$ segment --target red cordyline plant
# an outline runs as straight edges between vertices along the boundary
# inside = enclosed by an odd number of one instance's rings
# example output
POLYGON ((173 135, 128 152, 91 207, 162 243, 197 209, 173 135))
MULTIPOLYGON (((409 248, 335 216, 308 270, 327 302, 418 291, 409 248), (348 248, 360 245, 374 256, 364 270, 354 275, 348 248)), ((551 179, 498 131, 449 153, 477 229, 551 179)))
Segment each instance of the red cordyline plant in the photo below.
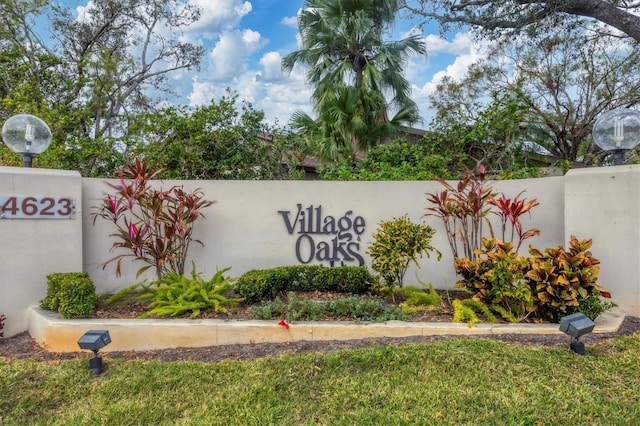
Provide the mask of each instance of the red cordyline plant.
POLYGON ((440 218, 443 222, 448 239, 454 258, 466 257, 473 260, 476 256, 475 251, 481 244, 484 223, 490 226, 487 217, 491 210, 488 206, 488 202, 494 195, 491 186, 485 184, 486 169, 484 165, 480 165, 478 176, 474 175, 472 171, 468 171, 455 188, 442 179, 437 179, 446 189, 437 193, 427 194, 427 199, 436 206, 427 208, 428 213, 423 216, 435 216, 440 218))
POLYGON ((184 276, 184 267, 190 243, 195 242, 204 245, 201 241, 192 238, 193 226, 198 217, 204 217, 201 210, 216 202, 204 200, 202 191, 198 188, 192 192, 185 192, 182 186, 174 186, 167 190, 150 188, 149 181, 157 177, 161 171, 150 166, 144 160, 136 159, 134 164, 127 165, 120 172, 120 180, 118 184, 106 183, 115 190, 115 194, 107 194, 100 204, 94 207, 93 224, 100 217, 111 222, 116 226, 116 232, 109 235, 116 238, 111 250, 124 249, 130 252, 117 255, 102 264, 103 269, 112 262, 116 262, 116 276, 121 276, 121 261, 129 256, 148 264, 137 271, 137 277, 151 267, 155 268, 157 279, 172 270, 184 276))
POLYGON ((501 223, 502 237, 502 241, 506 241, 517 242, 515 249, 516 253, 520 249, 522 242, 526 239, 539 234, 541 232, 537 229, 524 230, 520 218, 521 216, 527 213, 531 216, 531 209, 540 204, 534 199, 528 201, 520 198, 524 191, 522 191, 512 199, 508 198, 503 194, 498 198, 494 197, 487 201, 488 203, 497 207, 498 211, 495 213, 500 217, 501 223), (509 239, 507 241, 507 230, 509 224, 511 228, 509 239))
POLYGON ((538 234, 540 230, 534 229, 524 231, 520 219, 523 214, 530 213, 531 209, 540 204, 535 200, 520 199, 522 192, 512 199, 508 198, 503 194, 498 198, 491 185, 485 183, 486 171, 485 165, 480 165, 477 176, 470 171, 461 179, 455 187, 440 179, 437 180, 445 187, 444 191, 428 194, 426 199, 435 206, 427 208, 427 213, 423 216, 432 216, 439 217, 443 222, 454 259, 465 257, 471 260, 476 260, 479 255, 478 249, 482 246, 484 227, 486 223, 491 238, 495 238, 494 232, 489 221, 489 214, 494 213, 500 217, 502 228, 502 241, 514 243, 517 252, 524 240, 538 234), (507 236, 507 227, 511 224, 511 235, 507 236), (498 211, 493 211, 491 206, 497 207, 498 211))

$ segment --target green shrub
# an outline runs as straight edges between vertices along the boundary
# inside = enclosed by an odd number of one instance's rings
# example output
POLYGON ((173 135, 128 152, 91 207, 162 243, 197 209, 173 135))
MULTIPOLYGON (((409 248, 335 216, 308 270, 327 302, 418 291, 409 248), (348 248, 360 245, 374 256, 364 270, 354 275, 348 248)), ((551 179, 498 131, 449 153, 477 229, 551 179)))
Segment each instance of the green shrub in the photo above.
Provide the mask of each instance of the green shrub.
POLYGON ((197 273, 194 263, 190 279, 172 270, 161 278, 153 282, 148 286, 142 285, 145 293, 138 298, 144 300, 151 300, 149 311, 139 317, 144 318, 150 316, 177 316, 191 311, 191 317, 198 317, 203 309, 212 309, 216 312, 227 312, 227 306, 239 303, 241 299, 227 297, 233 288, 232 281, 223 274, 231 268, 218 270, 210 280, 206 281, 197 273))
POLYGON ((561 246, 556 248, 548 248, 543 251, 530 247, 531 257, 526 258, 513 251, 513 243, 483 238, 481 248, 476 251, 477 257, 474 261, 466 257, 454 259, 454 267, 462 279, 455 284, 469 292, 475 300, 483 303, 493 311, 499 313, 506 319, 520 321, 528 317, 552 321, 559 321, 561 317, 574 312, 582 312, 594 319, 613 305, 600 300, 600 297, 610 298, 610 294, 601 286, 597 284, 600 263, 588 250, 592 244, 591 240, 579 240, 572 235, 568 250, 561 246))
POLYGON ((45 309, 60 313, 65 318, 86 318, 90 317, 94 314, 97 298, 94 284, 87 273, 54 273, 47 276, 47 280, 48 284, 46 297, 40 302, 40 306, 45 309))
POLYGON ((40 302, 40 306, 45 309, 60 313, 65 318, 86 318, 90 317, 94 314, 97 298, 94 285, 88 274, 84 272, 74 272, 70 273, 54 273, 47 276, 47 280, 48 284, 46 297, 40 302))
MULTIPOLYGON (((541 252, 530 247, 530 269, 525 276, 529 279, 533 294, 533 300, 537 307, 537 316, 550 321, 559 321, 562 316, 579 310, 581 300, 600 296, 610 298, 611 296, 605 288, 597 284, 600 261, 593 257, 589 249, 592 244, 592 240, 579 240, 571 235, 569 250, 561 246, 554 248, 548 248, 541 252)), ((590 303, 594 307, 593 299, 584 305, 590 303)))
POLYGON ((88 318, 94 315, 97 299, 93 282, 89 278, 72 283, 62 283, 60 294, 60 302, 58 312, 65 318, 88 318))
POLYGON ((351 266, 327 267, 320 265, 298 265, 294 266, 286 266, 263 270, 251 270, 242 275, 236 283, 236 292, 249 304, 273 299, 284 292, 291 291, 331 291, 343 293, 360 294, 368 293, 374 288, 375 280, 364 266, 351 266))
POLYGON ((302 321, 306 320, 317 321, 325 318, 382 322, 390 320, 405 320, 409 318, 395 307, 387 305, 377 298, 365 298, 353 296, 322 302, 310 300, 299 300, 294 292, 289 292, 285 303, 279 296, 271 301, 263 302, 260 306, 252 307, 249 312, 252 318, 261 320, 284 319, 288 321, 302 321))
POLYGON ((69 273, 54 273, 47 275, 47 292, 45 298, 40 303, 40 308, 48 310, 58 312, 60 288, 63 282, 70 280, 89 278, 88 274, 84 272, 71 272, 69 273))
POLYGON ((424 254, 429 258, 431 252, 436 252, 440 261, 441 253, 429 244, 436 231, 427 225, 412 223, 406 215, 388 221, 382 221, 373 235, 374 242, 369 247, 366 253, 372 257, 372 269, 377 272, 384 283, 390 288, 397 286, 402 287, 404 276, 408 267, 412 262, 419 268, 418 258, 424 254))
POLYGON ((614 307, 614 304, 611 302, 603 300, 602 298, 594 294, 593 294, 583 298, 579 299, 579 303, 578 307, 567 308, 567 315, 579 312, 590 318, 591 320, 595 320, 599 316, 606 311, 614 307))
POLYGON ((419 312, 429 310, 438 310, 441 306, 442 298, 439 293, 435 290, 431 284, 429 284, 428 290, 412 286, 409 286, 401 289, 400 294, 407 298, 399 305, 403 313, 409 315, 419 312))

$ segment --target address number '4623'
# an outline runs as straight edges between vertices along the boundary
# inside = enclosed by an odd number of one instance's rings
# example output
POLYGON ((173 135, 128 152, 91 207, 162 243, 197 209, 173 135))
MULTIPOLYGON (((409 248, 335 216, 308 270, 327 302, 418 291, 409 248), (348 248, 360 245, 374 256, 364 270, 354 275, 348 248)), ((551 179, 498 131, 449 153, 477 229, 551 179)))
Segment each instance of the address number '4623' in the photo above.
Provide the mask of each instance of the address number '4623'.
POLYGON ((0 195, 0 219, 75 219, 75 199, 70 197, 27 196, 5 195, 0 195))

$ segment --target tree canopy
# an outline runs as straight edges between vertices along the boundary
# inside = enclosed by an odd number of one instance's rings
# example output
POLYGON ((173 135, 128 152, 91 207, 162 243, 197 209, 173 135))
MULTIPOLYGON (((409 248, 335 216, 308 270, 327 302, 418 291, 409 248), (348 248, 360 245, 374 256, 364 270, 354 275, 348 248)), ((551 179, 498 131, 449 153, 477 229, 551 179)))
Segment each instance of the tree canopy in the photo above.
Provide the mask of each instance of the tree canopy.
MULTIPOLYGON (((403 7, 416 15, 434 19, 444 24, 458 24, 478 26, 490 33, 511 36, 526 30, 531 34, 547 33, 578 24, 581 19, 586 18, 601 22, 640 43, 640 4, 632 0, 615 0, 611 1, 595 0, 551 0, 547 1, 497 0, 403 0, 403 7)), ((598 26, 592 28, 598 31, 598 26)))
POLYGON ((138 115, 132 123, 138 143, 132 140, 128 143, 136 146, 135 152, 145 156, 149 162, 165 170, 162 176, 174 179, 189 179, 250 180, 257 179, 274 180, 300 177, 296 171, 297 159, 294 155, 301 150, 296 144, 297 138, 285 135, 284 131, 265 124, 263 112, 255 110, 250 103, 245 102, 238 106, 237 95, 229 92, 218 101, 212 100, 209 104, 194 108, 171 106, 155 111, 138 115))
MULTIPOLYGON (((496 135, 503 129, 511 128, 520 141, 520 151, 528 151, 531 156, 546 154, 559 160, 588 165, 599 162, 602 152, 592 141, 591 130, 598 116, 608 110, 620 107, 630 107, 640 103, 640 78, 635 70, 640 66, 640 46, 607 37, 586 40, 580 30, 560 36, 515 39, 509 43, 496 44, 487 59, 473 65, 466 78, 460 81, 445 79, 431 98, 431 104, 437 111, 437 126, 449 130, 461 125, 472 126, 477 130, 480 123, 491 124, 484 128, 496 135), (519 114, 513 115, 495 103, 495 99, 505 99, 505 95, 517 102, 519 114), (489 116, 499 120, 486 121, 489 116)), ((468 140, 472 132, 455 137, 457 141, 468 140)))
MULTIPOLYGON (((83 15, 76 18, 70 9, 44 0, 5 0, 0 5, 0 18, 4 24, 0 34, 0 74, 4 77, 0 83, 0 112, 7 116, 19 113, 31 113, 44 119, 52 129, 54 137, 51 147, 36 160, 45 167, 79 170, 84 176, 106 175, 121 163, 129 148, 123 143, 129 131, 129 121, 137 112, 153 110, 159 99, 150 99, 150 88, 161 96, 171 90, 165 79, 170 73, 199 66, 204 51, 201 46, 180 42, 180 30, 199 19, 200 10, 186 0, 98 0, 90 2, 83 15), (34 31, 36 20, 46 21, 38 28, 50 28, 47 43, 34 31)), ((0 159, 10 164, 12 156, 0 147, 0 159)))

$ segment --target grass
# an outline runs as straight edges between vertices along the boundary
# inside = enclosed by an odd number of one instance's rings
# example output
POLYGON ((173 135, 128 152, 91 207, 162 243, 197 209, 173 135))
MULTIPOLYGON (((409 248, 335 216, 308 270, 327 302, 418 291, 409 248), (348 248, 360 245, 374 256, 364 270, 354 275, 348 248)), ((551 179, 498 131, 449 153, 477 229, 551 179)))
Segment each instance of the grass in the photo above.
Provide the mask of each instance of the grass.
POLYGON ((493 340, 461 339, 421 345, 387 346, 327 353, 288 355, 249 362, 227 361, 218 363, 139 361, 105 358, 105 373, 95 379, 89 370, 87 360, 40 362, 28 360, 0 360, 0 425, 228 425, 232 424, 265 425, 544 425, 589 424, 624 425, 637 423, 640 411, 640 336, 616 338, 588 348, 587 356, 577 356, 567 349, 515 345, 493 340))

